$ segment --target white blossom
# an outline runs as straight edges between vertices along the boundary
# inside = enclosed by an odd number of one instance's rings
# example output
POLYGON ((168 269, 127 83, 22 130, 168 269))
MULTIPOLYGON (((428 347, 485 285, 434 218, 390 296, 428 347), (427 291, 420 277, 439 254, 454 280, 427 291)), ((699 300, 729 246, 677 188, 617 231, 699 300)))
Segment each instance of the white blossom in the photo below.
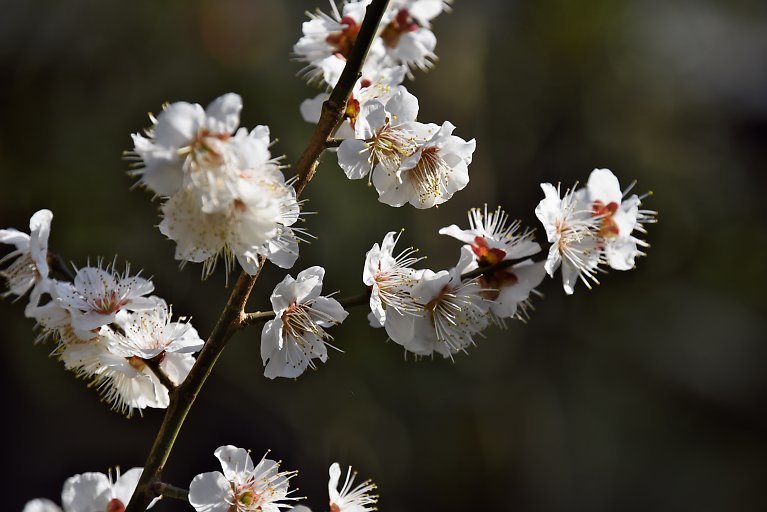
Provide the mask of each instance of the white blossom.
POLYGON ((402 233, 388 232, 381 244, 375 243, 367 253, 363 273, 363 283, 371 288, 370 301, 370 308, 379 325, 383 325, 385 321, 387 308, 391 308, 403 315, 416 313, 421 309, 411 295, 410 290, 420 277, 420 272, 410 267, 421 259, 413 256, 417 251, 410 247, 402 251, 394 257, 394 248, 402 233))
POLYGON ((365 177, 379 164, 390 171, 397 171, 403 158, 411 155, 415 151, 416 139, 411 127, 418 114, 418 100, 402 86, 398 91, 384 103, 377 100, 371 100, 362 107, 365 111, 355 126, 355 138, 345 139, 338 148, 338 163, 349 179, 360 179, 365 177))
POLYGON ((573 294, 575 284, 579 278, 590 289, 592 283, 599 284, 596 275, 603 258, 598 235, 599 229, 598 219, 593 217, 590 206, 582 201, 574 190, 568 190, 560 199, 560 190, 549 183, 545 183, 540 185, 545 195, 536 208, 536 215, 543 225, 551 245, 545 266, 547 273, 552 277, 561 264, 564 291, 568 294, 573 294))
MULTIPOLYGON (((469 211, 469 230, 462 230, 456 224, 441 229, 438 233, 451 236, 466 243, 466 247, 473 253, 474 259, 461 270, 463 274, 482 267, 490 267, 504 261, 519 260, 540 252, 540 246, 533 239, 533 231, 525 230, 520 233, 521 225, 519 221, 509 222, 506 213, 499 207, 493 212, 489 212, 486 205, 483 210, 476 208, 469 211)), ((490 301, 490 311, 496 320, 517 316, 518 306, 522 304, 522 317, 527 310, 526 303, 532 291, 538 286, 545 276, 544 264, 526 259, 518 263, 483 273, 478 278, 479 285, 484 289, 483 296, 490 301)))
POLYGON ((206 182, 219 185, 209 190, 211 199, 216 196, 216 192, 225 193, 224 179, 226 172, 226 146, 239 124, 242 100, 238 94, 228 93, 216 99, 205 110, 198 104, 176 102, 165 106, 157 118, 151 117, 154 126, 146 131, 146 136, 133 133, 134 149, 128 157, 137 159, 142 167, 135 169, 134 174, 140 176, 139 182, 160 196, 172 196, 188 182, 206 182))
POLYGON ((417 68, 425 72, 432 67, 437 57, 434 51, 437 42, 436 37, 429 28, 419 25, 417 18, 413 16, 408 8, 403 6, 396 10, 389 9, 390 14, 388 22, 383 20, 380 36, 385 50, 385 62, 391 65, 404 65, 410 70, 417 68))
POLYGON ((294 378, 300 376, 307 367, 315 368, 314 359, 318 359, 324 363, 327 359, 327 346, 332 337, 323 329, 343 322, 348 314, 336 300, 328 297, 320 296, 325 270, 321 267, 315 266, 302 271, 295 280, 289 274, 275 288, 270 298, 276 318, 266 323, 262 331, 261 340, 261 354, 265 369, 264 375, 269 378, 282 377, 294 378))
POLYGON ((483 296, 484 290, 476 279, 461 280, 461 272, 472 260, 471 250, 463 247, 458 265, 449 271, 445 270, 436 273, 428 269, 423 271, 418 282, 413 286, 411 293, 422 309, 415 315, 400 314, 395 310, 387 311, 386 320, 384 326, 390 338, 409 351, 422 356, 430 355, 436 352, 450 358, 456 353, 465 352, 467 347, 474 344, 473 336, 479 333, 487 326, 489 302, 483 296))
MULTIPOLYGON (((365 107, 372 102, 385 103, 401 89, 401 84, 404 79, 406 71, 404 67, 393 67, 373 71, 357 80, 347 101, 346 107, 343 113, 343 121, 335 132, 335 137, 343 139, 356 138, 358 129, 363 131, 367 125, 366 117, 374 107, 365 107)), ((301 115, 305 121, 316 124, 320 118, 323 102, 329 98, 329 93, 321 93, 313 98, 303 101, 300 106, 301 115)))
POLYGON ((72 328, 80 330, 91 330, 110 323, 114 321, 117 313, 124 310, 135 311, 150 309, 156 305, 155 300, 144 296, 154 291, 154 285, 150 280, 137 276, 130 276, 130 265, 126 265, 125 271, 121 274, 115 270, 114 263, 102 270, 100 261, 98 267, 83 267, 78 270, 73 283, 57 282, 55 286, 55 299, 60 306, 70 311, 72 328))
POLYGON ((4 292, 1 296, 15 295, 20 298, 31 289, 30 298, 27 310, 38 305, 42 294, 49 291, 51 282, 48 276, 49 272, 48 257, 48 241, 53 213, 49 210, 44 209, 34 213, 29 222, 30 230, 29 235, 12 228, 6 229, 0 229, 0 243, 12 245, 16 248, 0 260, 0 265, 10 261, 9 265, 0 271, 0 276, 6 280, 8 291, 4 292))
POLYGON ((419 209, 429 208, 446 202, 456 192, 464 188, 469 182, 468 166, 471 162, 476 143, 473 139, 467 142, 452 134, 455 127, 449 122, 445 122, 427 141, 419 145, 413 154, 404 159, 396 171, 389 170, 379 164, 374 171, 372 180, 379 194, 379 201, 397 207, 409 203, 419 209))
MULTIPOLYGON (((303 35, 292 49, 298 60, 308 64, 301 72, 310 84, 323 81, 330 86, 334 86, 342 68, 350 55, 363 21, 366 7, 370 4, 370 0, 345 1, 341 11, 331 1, 332 13, 328 14, 318 10, 314 13, 307 13, 310 19, 302 24, 303 35)), ((384 56, 384 49, 380 40, 375 40, 370 48, 367 61, 376 62, 384 56)))
POLYGON ((353 487, 356 473, 352 473, 352 466, 348 468, 344 482, 339 490, 339 485, 341 474, 341 470, 339 464, 334 462, 329 469, 329 478, 328 487, 330 506, 330 512, 367 512, 376 510, 375 505, 378 499, 378 495, 370 493, 376 489, 376 485, 369 480, 363 482, 353 487))
POLYGON ((228 445, 219 447, 214 453, 221 463, 223 473, 216 471, 196 475, 190 484, 189 493, 189 503, 199 512, 277 512, 290 506, 283 501, 296 499, 289 496, 289 479, 295 474, 291 472, 279 472, 279 463, 264 457, 254 466, 248 450, 228 445))
POLYGON ((200 207, 198 197, 192 189, 184 189, 169 199, 162 207, 162 220, 159 227, 161 232, 176 243, 175 259, 203 264, 203 276, 207 277, 214 269, 219 256, 223 256, 227 272, 233 268, 235 259, 252 276, 259 268, 259 253, 263 246, 279 233, 279 222, 282 213, 280 202, 252 180, 240 177, 237 181, 235 196, 226 209, 206 214, 200 207))
MULTIPOLYGON (((62 512, 91 512, 124 512, 136 488, 143 468, 133 468, 121 475, 119 468, 116 468, 114 481, 111 473, 107 475, 96 472, 90 472, 76 475, 67 479, 63 487, 61 498, 62 502, 61 508, 49 500, 45 499, 36 499, 27 503, 23 512, 62 512)), ((152 508, 158 499, 154 499, 147 508, 152 508)))
POLYGON ((578 191, 580 200, 591 206, 592 215, 597 221, 599 226, 598 235, 601 241, 606 261, 611 268, 618 270, 629 270, 634 268, 635 257, 645 255, 638 247, 647 247, 647 243, 633 234, 637 232, 645 232, 642 224, 646 222, 654 222, 654 211, 640 210, 641 200, 635 193, 625 198, 626 194, 622 192, 617 177, 608 169, 594 169, 590 175, 586 187, 578 191))

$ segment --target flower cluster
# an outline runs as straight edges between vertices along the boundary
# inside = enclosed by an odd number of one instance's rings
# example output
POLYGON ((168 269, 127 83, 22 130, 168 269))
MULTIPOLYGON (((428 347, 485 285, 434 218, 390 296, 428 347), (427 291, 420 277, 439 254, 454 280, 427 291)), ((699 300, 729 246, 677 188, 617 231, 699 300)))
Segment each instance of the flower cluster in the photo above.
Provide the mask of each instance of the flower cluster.
MULTIPOLYGON (((289 488, 291 479, 296 475, 295 471, 283 472, 279 471, 279 463, 264 457, 255 465, 248 450, 229 445, 218 447, 214 453, 220 462, 223 472, 216 471, 199 474, 194 477, 189 488, 189 502, 197 512, 276 512, 289 507, 288 502, 302 498, 290 496, 294 491, 289 488)), ((338 489, 341 473, 339 463, 334 463, 330 466, 328 487, 331 512, 367 512, 373 510, 379 496, 370 494, 376 487, 372 482, 366 481, 353 487, 355 476, 349 466, 343 486, 338 489)), ((310 512, 310 508, 299 505, 289 509, 295 512, 310 512)))
MULTIPOLYGON (((429 28, 430 21, 447 8, 447 2, 426 0, 401 0, 391 2, 372 45, 367 61, 347 103, 343 121, 334 135, 342 140, 338 148, 338 163, 349 179, 367 178, 375 187, 381 202, 397 207, 408 203, 419 209, 429 208, 445 202, 469 183, 468 166, 471 162, 476 143, 453 135, 455 127, 449 121, 440 125, 417 122, 418 100, 401 84, 413 66, 423 70, 431 66, 436 39, 429 28)), ((335 85, 357 34, 369 0, 345 2, 341 12, 335 9, 332 16, 317 11, 303 27, 304 35, 293 48, 299 59, 307 63, 306 75, 312 81, 324 82, 329 88, 335 85)), ((301 112, 305 120, 315 123, 319 119, 322 105, 329 95, 324 93, 302 103, 301 112)))
POLYGON ((203 276, 207 277, 214 269, 220 255, 228 272, 236 261, 252 276, 257 272, 263 256, 282 268, 291 268, 298 256, 298 242, 304 231, 293 226, 299 217, 299 204, 290 181, 286 181, 277 160, 270 155, 270 136, 268 126, 258 126, 251 131, 238 127, 242 105, 241 96, 230 93, 217 98, 205 110, 198 104, 179 102, 166 105, 157 117, 150 117, 154 125, 143 134, 133 134, 134 150, 127 155, 137 161, 133 174, 139 177, 139 183, 162 198, 160 232, 177 243, 175 257, 182 262, 203 263, 203 276))
POLYGON ((30 299, 24 315, 35 320, 40 330, 39 340, 51 337, 57 342, 53 353, 62 360, 66 368, 85 378, 90 379, 113 408, 131 417, 133 411, 148 407, 165 408, 169 403, 169 391, 154 371, 161 372, 175 384, 182 382, 195 362, 192 353, 199 351, 204 343, 188 321, 171 321, 171 309, 162 298, 152 295, 155 285, 149 280, 131 273, 128 265, 123 273, 117 271, 114 264, 78 268, 71 281, 54 279, 49 271, 48 238, 52 216, 50 210, 42 210, 32 215, 30 236, 12 229, 0 231, 3 242, 15 244, 16 249, 3 259, 11 264, 0 273, 6 278, 10 293, 20 297, 31 289, 30 299))
POLYGON ((504 211, 487 212, 476 209, 469 212, 470 228, 464 231, 454 224, 439 231, 464 242, 458 263, 453 268, 436 272, 428 269, 416 270, 410 266, 417 261, 410 247, 395 256, 394 247, 398 239, 393 231, 387 234, 381 246, 377 244, 367 253, 362 280, 370 289, 371 325, 384 328, 391 339, 419 357, 437 353, 450 358, 474 344, 474 337, 492 323, 502 323, 505 318, 521 317, 526 310, 530 295, 545 276, 542 263, 535 263, 527 257, 540 251, 539 245, 531 240, 531 231, 520 232, 519 222, 509 223, 504 211), (509 265, 497 265, 507 260, 509 265))
POLYGON ((579 279, 588 287, 599 282, 596 275, 606 266, 616 270, 629 270, 634 268, 635 257, 645 255, 640 248, 647 247, 647 243, 636 235, 645 233, 644 224, 655 222, 655 211, 640 209, 642 197, 628 193, 634 184, 625 192, 621 190, 617 177, 608 169, 595 169, 590 175, 586 187, 567 190, 561 198, 560 190, 549 183, 541 184, 545 197, 536 208, 536 215, 544 226, 548 240, 551 245, 546 263, 546 270, 551 277, 561 265, 564 291, 568 294, 573 294, 575 285, 579 279))
MULTIPOLYGON (((143 468, 134 468, 121 474, 119 468, 116 467, 114 481, 111 472, 107 475, 96 472, 90 472, 76 475, 66 480, 61 493, 61 507, 47 499, 41 498, 32 500, 25 505, 23 512, 89 512, 93 511, 124 512, 126 507, 136 488, 143 468)), ((154 500, 148 508, 152 507, 157 500, 154 500)))
POLYGON ((535 210, 545 228, 551 247, 546 260, 536 261, 531 258, 542 250, 531 231, 523 228, 518 221, 510 222, 506 213, 499 208, 494 211, 476 208, 469 211, 469 229, 451 225, 438 231, 464 243, 456 267, 438 272, 411 268, 419 260, 411 247, 395 255, 394 247, 400 237, 393 232, 388 233, 380 246, 376 243, 366 255, 362 281, 370 288, 370 323, 375 327, 384 327, 389 338, 420 357, 437 353, 450 358, 474 344, 475 337, 491 324, 504 326, 506 318, 526 319, 531 308, 530 299, 548 272, 551 276, 561 264, 565 291, 570 295, 578 277, 588 285, 603 264, 618 270, 633 269, 635 257, 643 254, 638 248, 648 245, 636 235, 644 232, 642 224, 654 221, 654 212, 640 209, 642 199, 635 195, 624 198, 615 176, 608 169, 596 169, 592 173, 585 188, 569 192, 561 200, 556 188, 549 184, 542 185, 546 196, 535 210))

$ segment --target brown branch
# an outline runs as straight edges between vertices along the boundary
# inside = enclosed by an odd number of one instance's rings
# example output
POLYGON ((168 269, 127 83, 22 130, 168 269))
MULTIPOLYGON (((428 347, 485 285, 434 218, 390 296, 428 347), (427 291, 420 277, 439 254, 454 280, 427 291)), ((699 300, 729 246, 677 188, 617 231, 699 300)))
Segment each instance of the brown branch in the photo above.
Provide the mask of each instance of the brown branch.
POLYGON ((160 361, 156 359, 145 359, 143 360, 147 367, 151 370, 164 386, 168 389, 169 393, 173 394, 176 390, 177 386, 162 369, 160 366, 160 361))
POLYGON ((163 482, 157 481, 153 487, 156 495, 187 502, 189 501, 189 490, 181 488, 163 482))
POLYGON ((267 312, 262 312, 244 313, 241 318, 240 328, 244 328, 248 326, 267 322, 269 320, 275 317, 275 311, 265 311, 267 312))
POLYGON ((491 266, 480 267, 472 271, 465 273, 461 275, 461 280, 466 280, 482 276, 482 275, 495 272, 499 270, 503 270, 509 267, 514 265, 517 261, 509 260, 503 260, 491 266))
MULTIPOLYGON (((233 333, 242 326, 244 319, 244 308, 265 261, 262 257, 259 272, 254 276, 241 272, 215 327, 186 379, 176 389, 145 463, 139 482, 125 512, 143 512, 157 494, 156 486, 161 483, 160 476, 186 417, 209 374, 233 333)), ((296 194, 300 195, 315 173, 319 157, 325 148, 325 142, 342 119, 347 101, 359 74, 371 43, 376 34, 378 26, 388 4, 388 0, 374 0, 369 5, 354 47, 338 82, 331 93, 330 98, 324 103, 319 121, 304 151, 296 164, 297 178, 295 185, 296 194)))

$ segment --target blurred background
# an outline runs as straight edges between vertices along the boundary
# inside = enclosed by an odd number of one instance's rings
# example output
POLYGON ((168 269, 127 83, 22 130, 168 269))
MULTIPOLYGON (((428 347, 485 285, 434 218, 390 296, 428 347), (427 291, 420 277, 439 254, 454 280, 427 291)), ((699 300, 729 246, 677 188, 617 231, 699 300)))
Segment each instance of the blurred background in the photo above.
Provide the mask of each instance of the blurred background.
MULTIPOLYGON (((230 443, 284 460, 284 468, 301 470, 293 482, 315 511, 327 510, 327 467, 335 460, 378 482, 383 511, 467 510, 588 511, 640 510, 767 511, 767 343, 765 338, 767 234, 763 200, 767 157, 767 3, 754 1, 543 0, 529 1, 457 0, 452 13, 436 19, 438 66, 407 85, 420 98, 420 121, 453 121, 458 136, 478 139, 469 186, 436 210, 393 209, 376 201, 376 191, 346 179, 329 153, 307 191, 307 229, 320 238, 303 250, 292 274, 317 263, 327 267, 325 291, 341 290, 341 296, 359 293, 364 253, 388 231, 406 227, 402 244, 420 247, 431 269, 450 268, 458 259, 458 243, 436 232, 452 222, 465 227, 467 209, 487 203, 534 227, 541 182, 584 183, 593 167, 610 167, 625 184, 638 179, 637 192, 654 191, 646 206, 659 211, 660 223, 649 227, 650 252, 632 273, 610 272, 597 289, 564 296, 559 279, 545 281, 531 321, 491 330, 466 357, 414 361, 380 331, 368 328, 363 307, 332 333, 343 352, 296 381, 264 379, 257 329, 240 333, 230 343, 188 419, 164 474, 167 481, 185 487, 195 474, 219 469, 213 450, 230 443)), ((55 212, 50 246, 76 264, 115 256, 154 277, 157 292, 207 336, 227 296, 223 273, 201 282, 199 265, 178 269, 173 245, 156 230, 158 203, 132 183, 120 154, 166 100, 206 103, 231 90, 244 96, 243 126, 269 125, 287 164, 296 160, 312 128, 301 120, 297 105, 317 92, 295 77, 302 65, 289 59, 307 9, 330 8, 324 1, 230 0, 99 2, 90 0, 5 2, 0 19, 0 226, 27 230, 29 216, 43 206, 55 212)), ((2 482, 7 510, 20 510, 28 499, 45 496, 59 502, 62 482, 74 473, 141 466, 163 415, 158 410, 127 421, 99 402, 99 396, 48 356, 52 345, 33 345, 33 323, 23 317, 24 302, 1 301, 3 356, 0 360, 7 477, 2 482)), ((286 273, 269 266, 250 301, 252 310, 267 307, 270 290, 286 273)), ((192 510, 188 505, 165 501, 156 510, 192 510)))

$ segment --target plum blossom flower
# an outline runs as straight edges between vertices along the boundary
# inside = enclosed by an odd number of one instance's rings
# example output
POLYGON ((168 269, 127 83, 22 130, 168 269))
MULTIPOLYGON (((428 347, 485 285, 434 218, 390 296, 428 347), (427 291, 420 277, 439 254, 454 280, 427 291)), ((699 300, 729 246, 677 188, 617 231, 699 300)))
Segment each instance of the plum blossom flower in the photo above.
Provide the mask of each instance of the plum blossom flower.
POLYGON ((428 269, 423 271, 418 282, 412 287, 411 294, 421 307, 420 311, 415 315, 403 315, 394 310, 387 311, 385 327, 390 338, 414 354, 424 356, 437 352, 445 357, 450 358, 474 344, 473 336, 481 332, 489 323, 488 315, 489 301, 482 296, 485 291, 476 279, 461 280, 461 272, 472 260, 471 250, 463 246, 458 265, 450 270, 444 270, 436 273, 428 269))
MULTIPOLYGON (((466 243, 475 258, 461 270, 463 274, 482 267, 490 267, 504 261, 519 260, 540 252, 540 245, 533 240, 533 231, 527 230, 520 233, 521 225, 519 221, 509 222, 506 213, 499 207, 493 212, 489 212, 485 204, 484 211, 476 207, 469 211, 470 230, 461 230, 456 224, 441 229, 438 233, 450 236, 466 243)), ((496 321, 516 316, 521 303, 523 316, 527 309, 525 305, 531 293, 541 282, 545 275, 544 263, 536 263, 529 259, 501 268, 496 268, 482 274, 477 278, 484 291, 482 295, 490 301, 490 311, 496 321)))
POLYGON ((375 505, 378 499, 378 495, 370 494, 377 486, 369 480, 363 482, 353 487, 356 474, 352 472, 352 467, 349 465, 344 482, 339 491, 338 485, 340 481, 341 471, 339 464, 335 462, 329 467, 329 476, 328 489, 330 501, 330 512, 367 512, 376 510, 375 505))
POLYGON ((195 361, 191 354, 200 350, 204 343, 192 325, 187 321, 171 322, 172 312, 162 299, 155 297, 156 305, 152 310, 120 314, 115 322, 120 329, 102 328, 101 333, 104 348, 85 370, 95 376, 95 383, 108 403, 116 410, 131 416, 134 409, 141 410, 146 407, 163 408, 169 406, 169 391, 148 366, 149 361, 157 362, 160 370, 176 385, 180 384, 187 376, 195 361))
POLYGON ((445 122, 430 139, 419 145, 413 154, 404 159, 396 171, 387 170, 381 165, 377 166, 373 174, 373 183, 379 195, 379 201, 397 207, 409 203, 419 209, 429 208, 447 201, 456 192, 464 188, 469 182, 468 166, 471 162, 476 145, 475 140, 466 141, 451 134, 456 127, 449 122, 445 122))
MULTIPOLYGON (((436 37, 429 28, 419 25, 418 18, 414 17, 405 5, 389 10, 390 15, 388 20, 383 20, 380 38, 383 42, 385 53, 385 62, 391 65, 404 65, 408 68, 410 75, 413 68, 417 68, 424 72, 430 69, 437 57, 434 51, 437 42, 436 37)), ((419 19, 425 17, 419 15, 419 19)))
POLYGON ((603 258, 598 235, 600 227, 598 218, 593 217, 590 206, 582 201, 574 190, 568 190, 560 199, 560 190, 549 183, 545 183, 540 185, 545 195, 536 208, 536 215, 543 225, 551 245, 545 266, 547 273, 552 277, 561 264, 564 291, 568 294, 572 294, 578 278, 590 289, 592 283, 599 284, 596 275, 603 258))
POLYGON ((385 324, 387 307, 393 309, 403 315, 416 313, 421 309, 409 292, 420 277, 420 272, 410 267, 421 259, 413 256, 417 251, 411 247, 402 251, 394 257, 394 248, 402 233, 388 232, 381 245, 377 243, 367 252, 363 274, 363 283, 371 288, 370 308, 379 325, 385 324))
POLYGON ((34 213, 30 220, 30 231, 29 235, 12 228, 6 229, 0 229, 0 243, 12 245, 16 248, 0 260, 0 265, 13 260, 8 266, 0 271, 0 276, 6 280, 8 291, 1 296, 15 295, 19 298, 31 290, 28 310, 38 305, 42 294, 48 292, 50 287, 48 257, 48 241, 53 213, 46 209, 34 213))
POLYGON ((228 445, 219 447, 214 453, 221 463, 223 473, 218 471, 199 474, 192 480, 189 490, 189 503, 199 512, 277 512, 290 506, 283 501, 298 499, 289 497, 289 479, 296 473, 292 472, 279 472, 279 463, 264 457, 254 466, 248 450, 228 445))
MULTIPOLYGON (((107 475, 96 472, 90 472, 76 475, 67 479, 63 487, 61 498, 63 506, 60 508, 48 499, 36 499, 27 503, 23 512, 63 512, 87 512, 124 512, 136 488, 143 469, 135 468, 121 474, 119 468, 116 468, 114 481, 111 473, 107 475)), ((152 508, 158 499, 154 499, 148 508, 152 508)))
POLYGON ((259 253, 262 247, 279 233, 279 222, 281 218, 280 202, 266 190, 250 179, 240 178, 237 182, 235 195, 226 209, 206 214, 201 210, 197 196, 193 189, 184 189, 169 199, 162 207, 162 220, 159 227, 161 232, 176 243, 175 259, 203 264, 203 277, 209 276, 215 268, 219 256, 223 256, 227 272, 233 268, 235 260, 252 276, 259 268, 259 253))
POLYGON ((591 206, 592 215, 597 221, 599 225, 598 235, 601 241, 606 261, 611 268, 618 270, 631 270, 634 266, 635 257, 645 255, 638 247, 648 247, 647 243, 635 236, 634 232, 646 232, 641 224, 654 221, 655 211, 640 210, 641 200, 635 193, 624 199, 625 195, 621 190, 617 177, 608 169, 594 169, 590 175, 586 187, 578 191, 579 200, 591 206))
POLYGON ((483 209, 477 208, 471 209, 468 214, 470 229, 462 230, 456 224, 438 230, 440 234, 451 236, 469 245, 475 257, 477 264, 481 266, 489 266, 505 260, 515 260, 527 257, 540 252, 540 245, 534 241, 532 231, 526 230, 520 233, 521 225, 519 221, 510 222, 507 214, 499 207, 493 212, 488 212, 487 205, 483 209))
POLYGON ((363 106, 365 113, 360 116, 363 121, 355 124, 355 138, 345 139, 338 148, 338 163, 349 179, 360 179, 365 177, 379 164, 390 171, 396 172, 402 160, 414 152, 416 143, 415 136, 411 129, 411 124, 415 121, 418 111, 418 99, 408 92, 403 86, 385 103, 373 99, 363 106))
MULTIPOLYGON (((146 136, 133 134, 134 149, 127 157, 137 160, 141 166, 132 172, 140 178, 139 182, 159 196, 171 196, 180 190, 186 183, 195 182, 221 183, 226 174, 227 145, 239 124, 243 101, 238 94, 228 93, 216 99, 204 110, 199 104, 176 102, 165 106, 157 118, 150 116, 154 126, 146 131, 146 136)), ((214 198, 213 190, 224 192, 225 186, 209 190, 214 198)))
MULTIPOLYGON (((334 134, 337 138, 348 139, 357 137, 358 130, 364 132, 367 128, 366 116, 375 111, 376 107, 368 107, 368 103, 375 102, 386 103, 402 88, 401 84, 404 79, 406 71, 404 67, 392 67, 374 71, 368 75, 364 75, 356 81, 346 105, 343 115, 343 121, 334 134)), ((320 117, 323 103, 329 98, 329 93, 321 93, 313 98, 303 101, 300 106, 300 111, 304 120, 311 123, 317 123, 320 117)))
POLYGON ((125 272, 121 274, 114 269, 114 262, 103 269, 100 261, 97 267, 88 266, 78 269, 73 283, 63 282, 56 282, 54 293, 58 305, 70 311, 72 328, 80 330, 93 330, 114 321, 118 312, 125 310, 136 311, 151 309, 156 305, 155 300, 144 296, 154 291, 154 285, 150 280, 137 276, 130 276, 130 266, 126 264, 125 272))
POLYGON ((327 346, 332 337, 323 329, 341 323, 349 315, 335 299, 320 295, 325 269, 315 265, 299 273, 296 279, 289 275, 275 288, 270 298, 276 318, 266 323, 262 331, 261 340, 261 354, 265 369, 264 375, 269 378, 282 377, 294 378, 300 376, 307 367, 315 368, 313 360, 318 359, 324 363, 327 359, 327 346))
MULTIPOLYGON (((344 3, 341 11, 331 2, 332 14, 327 14, 319 10, 313 13, 307 13, 310 19, 302 24, 303 35, 292 49, 298 60, 308 64, 300 73, 310 83, 324 82, 332 87, 340 74, 338 69, 343 67, 350 55, 363 21, 366 9, 371 0, 356 0, 344 3)), ((384 50, 381 40, 377 38, 371 46, 367 60, 375 62, 383 58, 384 50)))

